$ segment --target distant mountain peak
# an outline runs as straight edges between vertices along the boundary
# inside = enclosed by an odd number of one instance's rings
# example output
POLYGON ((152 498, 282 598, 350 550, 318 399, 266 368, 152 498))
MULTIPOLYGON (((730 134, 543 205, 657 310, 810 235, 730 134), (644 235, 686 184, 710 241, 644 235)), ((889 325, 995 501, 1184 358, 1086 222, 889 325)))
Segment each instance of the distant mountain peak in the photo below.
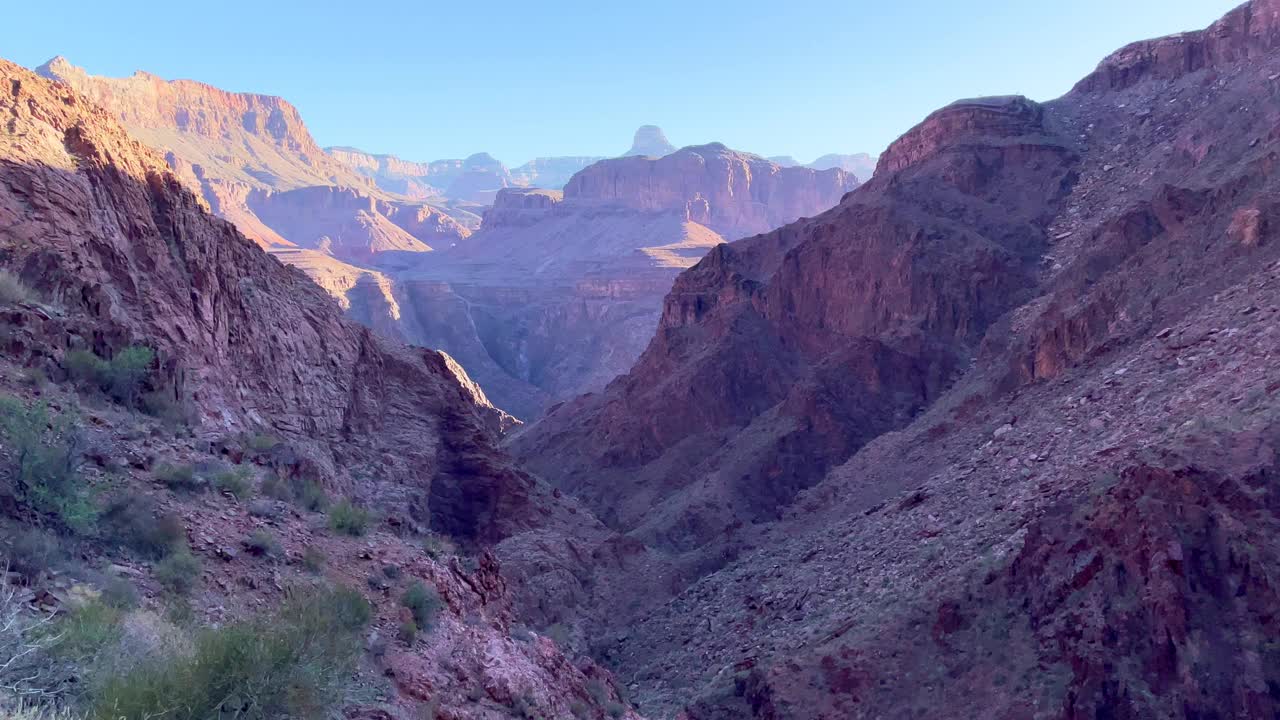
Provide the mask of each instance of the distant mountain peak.
POLYGON ((669 142, 662 129, 655 125, 643 125, 636 130, 632 146, 624 156, 644 156, 661 157, 674 152, 677 148, 669 142))

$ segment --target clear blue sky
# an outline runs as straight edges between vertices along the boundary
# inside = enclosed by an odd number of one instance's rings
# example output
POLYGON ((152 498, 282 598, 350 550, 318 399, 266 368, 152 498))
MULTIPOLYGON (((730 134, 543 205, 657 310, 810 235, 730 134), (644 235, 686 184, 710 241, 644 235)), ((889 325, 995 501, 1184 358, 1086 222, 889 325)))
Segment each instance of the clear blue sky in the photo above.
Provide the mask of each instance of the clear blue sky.
POLYGON ((231 90, 279 94, 298 106, 317 140, 425 160, 488 151, 512 166, 545 155, 614 155, 626 150, 635 126, 659 123, 676 145, 716 141, 766 155, 790 154, 805 162, 827 152, 878 151, 932 110, 962 96, 1017 93, 1044 100, 1063 94, 1107 53, 1130 41, 1205 26, 1235 5, 1236 0, 979 0, 777 0, 616 2, 371 0, 351 2, 274 0, 158 3, 133 0, 12 0, 4 12, 6 30, 0 56, 32 67, 59 53, 95 74, 126 75, 140 68, 167 78, 194 78, 231 90))

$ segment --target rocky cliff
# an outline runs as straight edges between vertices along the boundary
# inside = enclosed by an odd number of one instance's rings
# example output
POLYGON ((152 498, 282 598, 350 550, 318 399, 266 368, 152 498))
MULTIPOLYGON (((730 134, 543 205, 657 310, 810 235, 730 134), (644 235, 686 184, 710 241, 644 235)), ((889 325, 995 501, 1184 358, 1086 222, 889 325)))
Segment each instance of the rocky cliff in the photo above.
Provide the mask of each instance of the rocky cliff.
POLYGON ((715 142, 711 145, 688 147, 661 157, 626 157, 600 162, 575 175, 564 189, 566 199, 615 203, 639 210, 684 212, 690 220, 704 225, 731 239, 766 231, 836 203, 842 194, 856 187, 858 180, 838 169, 820 172, 804 168, 785 168, 755 155, 735 151, 715 142))
POLYGON ((419 257, 403 256, 380 266, 396 280, 400 318, 380 326, 396 326, 408 341, 446 349, 467 367, 498 405, 524 418, 537 417, 550 404, 602 386, 631 365, 657 324, 662 298, 675 275, 728 237, 715 229, 753 228, 790 217, 815 214, 836 201, 852 181, 839 171, 784 170, 755 156, 718 149, 686 149, 659 161, 637 158, 602 161, 576 174, 563 193, 531 189, 503 189, 475 236, 448 251, 419 257), (615 179, 612 192, 602 190, 604 176, 615 179))
POLYGON ((1270 717, 1276 713, 1272 651, 1276 596, 1269 582, 1280 556, 1272 540, 1277 402, 1267 378, 1279 349, 1271 317, 1280 305, 1274 225, 1280 61, 1276 0, 1254 0, 1205 31, 1140 43, 1107 59, 1069 95, 1044 105, 1014 96, 958 102, 933 114, 887 150, 871 180, 825 214, 718 248, 680 276, 666 300, 658 333, 633 369, 601 392, 566 403, 512 441, 518 456, 636 540, 664 550, 676 572, 669 594, 595 611, 593 634, 637 688, 642 707, 689 718, 972 717, 1270 717))
POLYGON ((143 72, 121 79, 94 76, 58 57, 38 68, 37 73, 67 84, 95 104, 107 109, 137 138, 163 152, 174 173, 215 211, 265 247, 335 248, 344 260, 357 260, 390 248, 424 250, 435 242, 455 242, 469 235, 469 230, 445 212, 409 197, 392 197, 353 167, 329 156, 316 145, 296 108, 278 97, 229 92, 189 80, 168 81, 143 72), (425 218, 409 225, 393 222, 378 212, 392 202, 415 207, 400 216, 419 214, 425 218), (317 215, 334 225, 330 231, 315 233, 317 215), (340 240, 323 244, 317 238, 341 234, 340 240), (357 202, 335 203, 333 198, 353 196, 357 202), (258 213, 268 207, 269 220, 258 213))

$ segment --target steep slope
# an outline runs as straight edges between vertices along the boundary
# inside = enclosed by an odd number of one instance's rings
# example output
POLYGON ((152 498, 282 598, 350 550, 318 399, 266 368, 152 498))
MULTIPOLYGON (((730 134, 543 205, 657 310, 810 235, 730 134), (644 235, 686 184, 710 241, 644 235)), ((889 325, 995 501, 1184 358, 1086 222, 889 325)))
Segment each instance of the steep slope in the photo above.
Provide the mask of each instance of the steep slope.
MULTIPOLYGON (((88 403, 92 489, 126 496, 171 514, 191 552, 204 557, 203 572, 196 566, 191 612, 216 624, 282 599, 284 581, 309 588, 318 581, 303 570, 304 552, 335 560, 324 572, 330 581, 356 586, 375 604, 375 631, 362 661, 363 702, 380 706, 347 708, 353 717, 408 718, 426 711, 463 720, 505 718, 516 708, 558 716, 582 712, 634 716, 615 700, 607 676, 587 660, 571 661, 547 638, 517 639, 512 595, 487 545, 523 534, 591 544, 608 536, 590 516, 514 467, 494 443, 512 419, 492 407, 456 363, 444 353, 396 345, 343 318, 331 298, 296 269, 284 265, 215 217, 169 172, 162 157, 134 139, 107 113, 67 87, 0 60, 0 257, 42 300, 4 299, 0 384, 6 394, 33 396, 65 411, 80 404, 67 376, 72 350, 87 349, 107 358, 134 344, 156 351, 146 389, 190 410, 193 425, 177 429, 123 407, 88 403), (157 456, 194 467, 226 467, 228 457, 242 472, 311 481, 377 512, 367 539, 352 541, 266 499, 252 509, 223 497, 181 496, 158 487, 157 456), (424 580, 439 592, 439 616, 430 648, 403 641, 389 650, 383 637, 404 623, 392 586, 403 575, 424 580), (279 534, 280 567, 239 557, 235 549, 251 529, 279 534), (430 528, 475 552, 474 565, 423 555, 419 533, 430 528), (56 384, 20 382, 18 369, 48 375, 56 384), (381 575, 369 575, 365 562, 381 562, 381 575), (270 446, 255 446, 248 437, 271 437, 270 446)), ((85 559, 119 568, 158 602, 160 572, 127 556, 111 555, 112 540, 84 547, 85 559)), ((7 482, 0 525, 39 521, 15 511, 7 482)))
POLYGON ((172 170, 194 192, 203 197, 215 213, 235 223, 247 235, 265 247, 299 246, 314 249, 321 247, 310 225, 314 214, 328 214, 332 221, 347 229, 334 250, 345 260, 359 259, 387 248, 425 250, 442 240, 452 244, 470 233, 461 223, 425 203, 389 195, 356 170, 322 152, 308 132, 296 108, 280 98, 244 93, 232 93, 189 80, 167 81, 141 71, 128 78, 95 77, 58 56, 39 68, 37 73, 68 84, 92 102, 110 111, 134 136, 164 153, 172 170), (419 215, 430 218, 430 222, 398 222, 378 212, 389 201, 401 206, 413 205, 400 216, 419 215), (334 203, 336 197, 353 197, 357 202, 334 203))
POLYGON ((394 279, 400 316, 397 322, 378 321, 382 327, 396 326, 407 341, 445 349, 461 361, 499 406, 523 418, 537 417, 548 405, 603 385, 632 365, 656 325, 663 296, 676 274, 728 237, 710 226, 713 214, 726 231, 816 213, 836 203, 852 181, 840 171, 784 170, 759 158, 719 147, 685 149, 665 158, 656 170, 646 158, 603 160, 576 174, 565 192, 507 189, 500 192, 480 231, 449 251, 420 255, 397 254, 380 260, 379 269, 394 279))
POLYGON ((319 469, 340 489, 353 482, 347 470, 364 459, 379 457, 380 476, 350 488, 374 501, 387 492, 410 502, 400 506, 407 522, 480 538, 515 530, 522 522, 490 507, 467 509, 464 497, 516 508, 532 501, 536 486, 508 465, 493 447, 494 431, 507 420, 484 401, 451 360, 436 352, 392 346, 342 317, 330 298, 317 286, 245 241, 229 224, 213 220, 152 153, 79 96, 6 63, 8 133, 4 136, 3 235, 6 262, 31 284, 62 304, 85 328, 53 321, 32 330, 56 335, 26 351, 58 358, 62 349, 83 341, 105 356, 134 341, 155 348, 175 399, 188 399, 206 422, 225 431, 257 428, 299 440, 313 453, 319 469), (56 339, 57 332, 75 333, 85 340, 56 339), (468 469, 478 463, 488 469, 482 477, 468 469))
POLYGON ((905 424, 938 396, 973 354, 987 326, 1030 294, 1037 260, 1046 243, 1044 225, 1071 175, 1071 147, 1045 130, 1042 108, 1022 98, 958 103, 936 114, 894 146, 881 163, 905 164, 914 153, 920 167, 902 168, 896 181, 874 182, 847 197, 835 210, 768 234, 721 246, 680 277, 666 300, 657 335, 633 370, 602 393, 570 402, 520 437, 514 445, 527 462, 627 530, 643 530, 644 539, 684 551, 718 539, 742 523, 770 519, 800 491, 875 436, 905 424), (950 137, 949 128, 965 128, 959 137, 950 137))
POLYGON ((1276 635, 1275 453, 1280 402, 1271 381, 1277 354, 1276 156, 1280 151, 1280 1, 1253 0, 1205 31, 1134 44, 1109 58, 1068 96, 1042 106, 1017 97, 960 102, 935 113, 886 151, 872 180, 825 215, 719 248, 677 280, 654 341, 634 369, 601 393, 565 404, 515 439, 516 454, 636 538, 668 551, 698 582, 642 603, 604 608, 595 619, 598 642, 639 691, 640 705, 658 716, 683 708, 687 718, 984 717, 1272 717, 1279 678, 1269 637, 1276 635))

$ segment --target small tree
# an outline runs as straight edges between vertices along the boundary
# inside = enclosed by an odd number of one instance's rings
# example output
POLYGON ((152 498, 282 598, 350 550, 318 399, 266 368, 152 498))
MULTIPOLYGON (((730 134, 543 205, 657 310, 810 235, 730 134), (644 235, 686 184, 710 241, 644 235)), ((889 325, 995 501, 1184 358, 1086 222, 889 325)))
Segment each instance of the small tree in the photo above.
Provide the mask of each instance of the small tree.
POLYGON ((74 416, 68 413, 53 417, 49 413, 47 403, 41 402, 28 407, 14 397, 0 398, 0 429, 10 449, 10 476, 15 496, 33 510, 56 516, 72 529, 82 531, 91 526, 96 514, 80 475, 86 439, 74 416))

